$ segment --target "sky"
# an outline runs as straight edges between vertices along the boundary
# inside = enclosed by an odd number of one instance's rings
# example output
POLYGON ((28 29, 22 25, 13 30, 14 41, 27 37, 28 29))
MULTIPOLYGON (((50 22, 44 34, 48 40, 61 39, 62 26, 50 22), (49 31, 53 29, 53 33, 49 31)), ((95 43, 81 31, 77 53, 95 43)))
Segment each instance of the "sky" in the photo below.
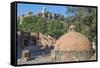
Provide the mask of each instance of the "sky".
POLYGON ((32 11, 34 13, 41 12, 43 7, 46 7, 47 11, 50 12, 60 14, 66 16, 66 12, 67 10, 66 6, 59 6, 53 5, 49 5, 35 4, 28 4, 24 3, 26 4, 22 3, 18 3, 17 6, 17 15, 20 16, 24 14, 29 11, 32 11))

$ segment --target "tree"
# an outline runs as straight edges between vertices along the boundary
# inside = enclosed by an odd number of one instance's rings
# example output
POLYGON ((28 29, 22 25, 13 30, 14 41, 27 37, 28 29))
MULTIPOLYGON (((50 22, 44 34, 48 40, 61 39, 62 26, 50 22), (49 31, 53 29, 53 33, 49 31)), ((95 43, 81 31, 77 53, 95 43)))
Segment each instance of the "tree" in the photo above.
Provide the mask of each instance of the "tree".
POLYGON ((26 32, 40 32, 44 34, 48 34, 57 39, 66 32, 67 29, 66 28, 64 23, 66 22, 58 20, 50 19, 46 19, 41 17, 37 17, 29 16, 27 17, 25 17, 22 22, 23 23, 18 25, 18 29, 26 32))
POLYGON ((78 29, 76 30, 82 33, 86 36, 88 37, 91 42, 94 41, 96 41, 96 39, 94 39, 96 36, 96 8, 91 7, 93 8, 89 7, 68 7, 67 9, 69 10, 66 12, 70 12, 69 13, 67 17, 67 22, 68 22, 75 25, 78 29))

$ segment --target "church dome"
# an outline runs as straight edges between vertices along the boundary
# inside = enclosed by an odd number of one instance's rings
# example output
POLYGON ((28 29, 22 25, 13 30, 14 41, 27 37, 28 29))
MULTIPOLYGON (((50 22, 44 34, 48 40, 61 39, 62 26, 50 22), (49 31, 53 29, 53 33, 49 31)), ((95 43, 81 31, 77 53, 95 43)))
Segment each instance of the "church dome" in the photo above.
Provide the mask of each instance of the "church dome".
POLYGON ((58 39, 56 43, 55 50, 66 51, 88 51, 92 49, 92 46, 90 42, 87 37, 86 37, 82 34, 78 32, 75 32, 75 27, 74 26, 70 26, 69 28, 69 32, 65 34, 58 39))

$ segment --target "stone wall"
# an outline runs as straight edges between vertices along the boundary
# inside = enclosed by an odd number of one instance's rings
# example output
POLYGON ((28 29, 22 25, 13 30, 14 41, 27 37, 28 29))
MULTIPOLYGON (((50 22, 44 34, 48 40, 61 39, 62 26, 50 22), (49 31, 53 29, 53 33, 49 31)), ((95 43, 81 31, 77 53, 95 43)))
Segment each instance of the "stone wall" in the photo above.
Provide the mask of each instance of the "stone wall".
POLYGON ((51 54, 54 59, 55 57, 55 62, 61 62, 74 61, 83 61, 90 60, 93 55, 94 55, 95 51, 93 50, 89 50, 91 51, 53 51, 53 53, 51 54))

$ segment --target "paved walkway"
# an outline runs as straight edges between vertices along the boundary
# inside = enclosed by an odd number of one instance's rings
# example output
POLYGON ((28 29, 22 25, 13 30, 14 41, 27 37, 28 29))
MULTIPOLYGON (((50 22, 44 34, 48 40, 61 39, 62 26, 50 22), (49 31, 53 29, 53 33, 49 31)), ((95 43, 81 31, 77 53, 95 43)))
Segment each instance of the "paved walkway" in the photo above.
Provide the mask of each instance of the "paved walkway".
POLYGON ((28 61, 26 61, 26 62, 21 59, 18 59, 18 62, 17 60, 18 64, 18 65, 25 64, 32 64, 45 63, 50 63, 54 62, 51 56, 50 55, 47 55, 43 56, 39 56, 35 58, 31 59, 28 61))

